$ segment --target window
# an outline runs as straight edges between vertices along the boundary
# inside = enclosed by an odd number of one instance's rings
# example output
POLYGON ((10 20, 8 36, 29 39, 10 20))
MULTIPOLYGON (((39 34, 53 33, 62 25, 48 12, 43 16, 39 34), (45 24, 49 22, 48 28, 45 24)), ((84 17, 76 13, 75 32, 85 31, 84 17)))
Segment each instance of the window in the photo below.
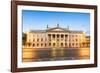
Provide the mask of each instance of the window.
POLYGON ((65 43, 65 46, 67 46, 67 43, 65 43))
POLYGON ((61 34, 61 38, 65 37, 63 36, 65 35, 61 34))
POLYGON ((57 38, 59 38, 59 34, 57 34, 57 38))
POLYGON ((51 38, 49 38, 49 41, 51 41, 51 38))
POLYGON ((59 39, 56 40, 59 41, 59 39))
POLYGON ((38 37, 37 42, 39 42, 39 38, 38 37))
POLYGON ((34 42, 33 44, 33 48, 35 46, 34 42))
POLYGON ((55 38, 55 34, 53 34, 53 38, 55 38))
POLYGON ((72 43, 72 46, 74 46, 74 43, 72 43))
POLYGON ((28 46, 31 46, 30 42, 29 44, 28 42, 28 46))
POLYGON ((49 43, 49 46, 51 46, 51 43, 49 43))
POLYGON ((51 37, 51 34, 48 34, 49 37, 51 37))
POLYGON ((43 43, 41 43, 41 46, 43 46, 43 43))
POLYGON ((69 43, 69 48, 71 45, 71 43, 69 43))
POLYGON ((43 40, 43 38, 41 38, 41 43, 43 40))
POLYGON ((69 35, 65 35, 65 39, 67 36, 69 35))
POLYGON ((61 46, 63 46, 63 43, 61 43, 61 46))
POLYGON ((64 40, 67 41, 67 39, 64 40))
POLYGON ((74 42, 74 38, 72 41, 74 42))
POLYGON ((76 43, 76 46, 78 46, 78 43, 76 43))
POLYGON ((53 46, 55 46, 55 43, 53 43, 53 46))
POLYGON ((40 44, 37 44, 37 48, 39 45, 40 44))
POLYGON ((45 46, 46 48, 46 44, 45 42, 45 46))

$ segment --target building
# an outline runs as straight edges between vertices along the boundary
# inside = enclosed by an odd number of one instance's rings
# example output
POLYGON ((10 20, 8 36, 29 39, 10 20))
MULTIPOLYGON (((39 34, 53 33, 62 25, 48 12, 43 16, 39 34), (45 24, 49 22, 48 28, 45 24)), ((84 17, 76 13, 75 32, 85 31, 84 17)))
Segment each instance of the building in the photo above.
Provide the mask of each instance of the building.
POLYGON ((82 47, 86 47, 86 36, 85 32, 82 31, 70 30, 68 26, 68 28, 63 28, 58 25, 60 24, 57 24, 57 26, 53 28, 49 28, 48 25, 46 30, 31 30, 26 33, 27 37, 26 38, 26 42, 24 46, 22 47, 31 48, 55 48, 53 47, 58 48, 69 48, 74 47, 75 48, 80 47, 78 48, 82 47))
POLYGON ((90 47, 90 36, 86 36, 86 46, 89 47, 90 47))

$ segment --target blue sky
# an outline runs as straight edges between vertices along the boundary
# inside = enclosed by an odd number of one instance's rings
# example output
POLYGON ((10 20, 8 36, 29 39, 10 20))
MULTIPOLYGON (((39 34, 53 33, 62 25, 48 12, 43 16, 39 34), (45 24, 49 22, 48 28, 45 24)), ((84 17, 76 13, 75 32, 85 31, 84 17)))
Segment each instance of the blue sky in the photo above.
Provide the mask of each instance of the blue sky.
POLYGON ((78 30, 85 31, 88 35, 90 32, 90 14, 88 13, 71 12, 60 12, 46 11, 42 11, 28 10, 22 10, 22 16, 23 20, 22 18, 23 26, 23 32, 25 32, 31 29, 34 30, 42 29, 46 29, 47 24, 49 27, 56 27, 59 22, 59 26, 62 27, 67 28, 68 25, 70 29, 74 30, 78 30))

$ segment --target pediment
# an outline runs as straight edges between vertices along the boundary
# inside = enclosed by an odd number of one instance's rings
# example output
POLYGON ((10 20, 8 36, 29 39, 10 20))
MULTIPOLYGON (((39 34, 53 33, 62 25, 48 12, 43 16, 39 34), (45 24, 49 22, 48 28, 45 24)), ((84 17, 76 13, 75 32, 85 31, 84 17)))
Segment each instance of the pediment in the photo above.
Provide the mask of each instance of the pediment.
POLYGON ((57 29, 53 29, 50 31, 65 31, 63 29, 55 28, 57 29))
POLYGON ((54 32, 52 31, 56 32, 55 31, 59 32, 62 31, 60 32, 65 31, 67 31, 67 29, 61 28, 50 28, 52 29, 48 29, 47 31, 51 31, 54 32))

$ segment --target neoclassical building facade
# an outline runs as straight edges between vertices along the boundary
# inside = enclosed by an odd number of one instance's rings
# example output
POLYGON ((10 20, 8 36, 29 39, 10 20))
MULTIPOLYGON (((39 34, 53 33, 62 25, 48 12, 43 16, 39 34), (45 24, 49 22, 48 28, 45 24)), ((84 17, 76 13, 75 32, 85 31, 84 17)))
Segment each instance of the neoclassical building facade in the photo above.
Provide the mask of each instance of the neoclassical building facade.
POLYGON ((60 24, 57 24, 57 26, 53 28, 49 28, 47 25, 47 29, 43 30, 31 30, 26 33, 26 42, 24 46, 22 47, 31 48, 55 48, 53 47, 58 48, 73 48, 74 47, 75 48, 80 47, 78 48, 82 47, 86 47, 87 40, 86 42, 87 38, 86 40, 86 33, 82 31, 71 30, 68 28, 63 28, 58 25, 60 24))

